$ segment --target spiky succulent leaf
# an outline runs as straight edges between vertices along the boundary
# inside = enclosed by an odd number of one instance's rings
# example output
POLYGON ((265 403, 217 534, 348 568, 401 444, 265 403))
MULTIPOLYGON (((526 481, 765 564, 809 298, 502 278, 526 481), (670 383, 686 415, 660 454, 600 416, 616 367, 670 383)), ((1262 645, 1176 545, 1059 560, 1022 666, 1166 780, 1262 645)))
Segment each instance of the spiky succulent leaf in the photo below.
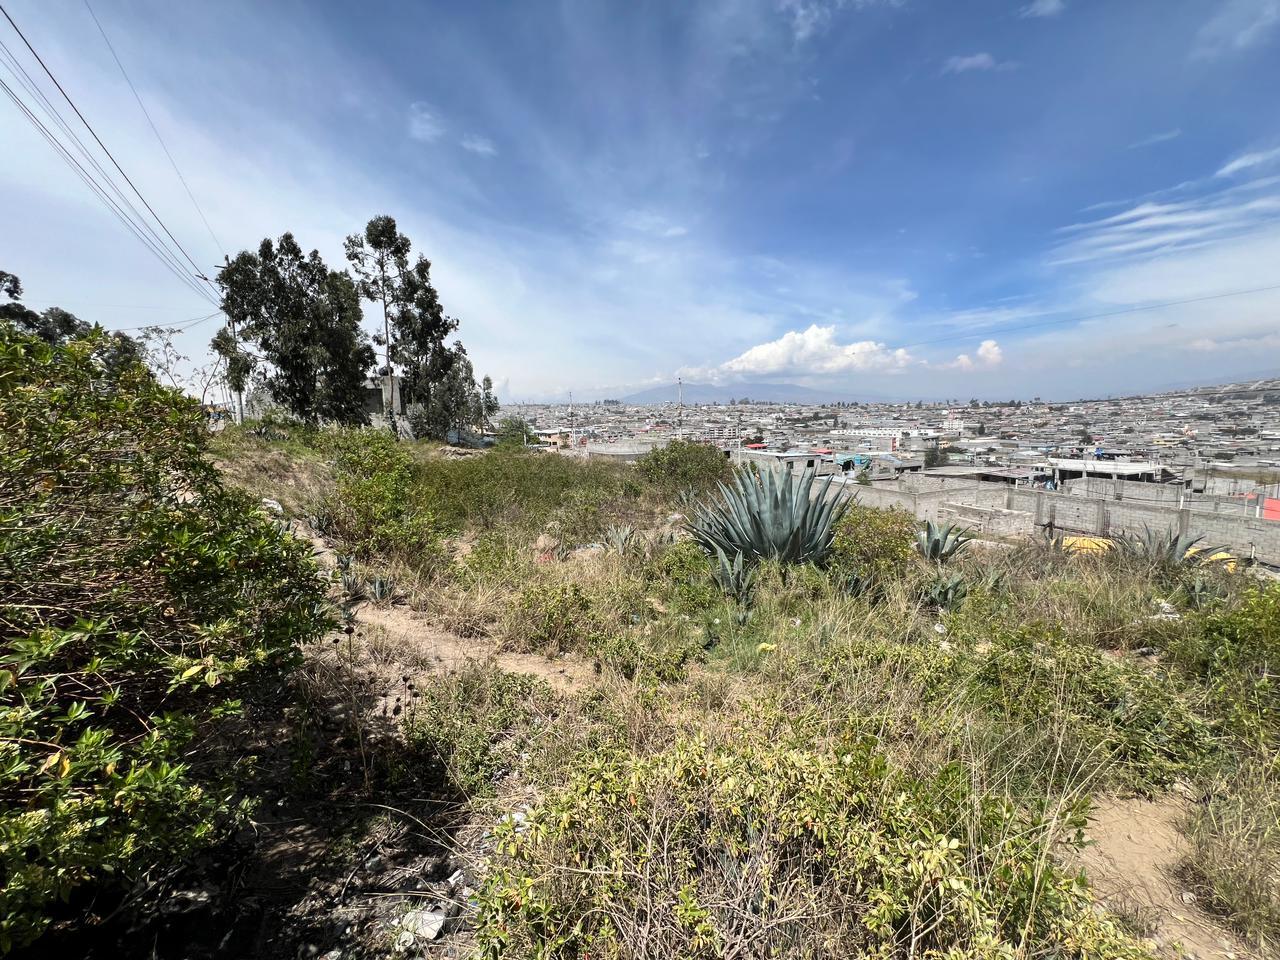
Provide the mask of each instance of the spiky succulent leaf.
POLYGON ((727 558, 741 553, 748 563, 773 557, 784 563, 822 562, 830 552, 837 524, 848 508, 848 498, 830 495, 832 476, 814 492, 814 470, 805 470, 799 478, 777 471, 765 471, 758 477, 748 471, 739 471, 730 484, 720 484, 718 497, 697 507, 687 529, 712 557, 722 552, 727 558))

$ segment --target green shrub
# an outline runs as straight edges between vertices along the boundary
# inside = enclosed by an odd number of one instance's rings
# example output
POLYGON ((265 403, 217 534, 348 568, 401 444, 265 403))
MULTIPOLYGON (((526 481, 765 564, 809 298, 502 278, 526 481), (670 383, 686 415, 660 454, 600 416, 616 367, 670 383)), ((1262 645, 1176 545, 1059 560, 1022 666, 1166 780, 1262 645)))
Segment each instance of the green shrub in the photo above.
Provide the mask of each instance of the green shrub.
POLYGON ((915 549, 917 522, 914 515, 904 510, 895 509, 885 510, 864 506, 855 501, 836 525, 829 565, 844 573, 869 571, 880 576, 892 576, 900 573, 912 563, 915 549))
POLYGON ((0 325, 0 620, 6 640, 0 668, 0 950, 30 942, 47 926, 57 907, 81 887, 129 884, 214 840, 236 813, 235 793, 217 748, 227 729, 216 721, 233 714, 251 681, 288 664, 299 643, 319 636, 329 625, 323 582, 306 546, 256 510, 252 500, 222 488, 206 455, 207 430, 197 403, 159 386, 140 365, 107 374, 101 337, 53 348, 0 325))
POLYGON ((719 483, 728 481, 731 475, 731 468, 723 452, 714 446, 677 439, 662 447, 655 448, 637 461, 637 468, 641 476, 669 497, 689 493, 696 495, 711 490, 719 483))
POLYGON ((680 540, 663 550, 658 556, 654 565, 660 586, 677 610, 686 613, 702 612, 715 606, 720 602, 721 594, 714 581, 712 562, 700 545, 694 540, 680 540))
POLYGON ((1250 586, 1231 604, 1214 606, 1198 615, 1199 629, 1184 635, 1171 649, 1171 655, 1207 685, 1216 713, 1230 732, 1256 749, 1273 752, 1280 750, 1280 635, 1280 583, 1250 586))
POLYGON ((514 610, 514 621, 511 634, 522 648, 551 655, 587 649, 600 633, 594 616, 590 599, 577 584, 535 583, 525 588, 520 594, 514 610))
POLYGON ((1058 770, 1051 769, 1052 756, 1043 756, 1045 770, 1028 769, 1035 778, 1069 776, 1072 765, 1084 767, 1142 789, 1167 784, 1196 770, 1208 756, 1212 745, 1208 725, 1193 707, 1191 696, 1168 671, 1109 656, 1090 644, 1067 637, 1059 626, 1032 623, 1014 628, 998 628, 988 634, 992 650, 979 661, 972 688, 981 708, 1034 734, 1057 737, 1063 743, 1058 770))
POLYGON ((1137 958, 1148 955, 1100 913, 1078 879, 1056 868, 1048 850, 1083 822, 1078 813, 1057 822, 1019 813, 1008 803, 973 795, 959 767, 920 780, 890 768, 883 757, 864 744, 834 750, 814 745, 811 735, 781 739, 765 717, 758 731, 740 730, 730 746, 712 746, 704 739, 685 739, 650 757, 607 747, 580 763, 565 786, 549 791, 523 820, 508 818, 495 830, 496 854, 477 898, 479 943, 488 957, 676 956, 689 958, 798 956, 913 956, 979 960, 1025 956, 1137 958))
POLYGON ((443 558, 441 524, 414 491, 415 464, 409 444, 401 443, 385 431, 357 430, 338 431, 329 440, 335 459, 336 489, 320 508, 323 532, 340 540, 347 550, 363 558, 405 557, 421 568, 433 566, 443 558))
POLYGON ((674 683, 684 678, 687 663, 697 651, 697 645, 684 631, 663 623, 659 629, 633 629, 603 634, 593 641, 591 651, 601 665, 607 666, 629 680, 653 680, 664 683, 674 683))
POLYGON ((504 529, 535 534, 552 522, 562 528, 563 539, 595 540, 640 496, 640 485, 629 466, 594 459, 586 460, 501 446, 483 455, 456 459, 437 457, 423 459, 416 468, 414 498, 427 505, 448 531, 504 529))
POLYGON ((537 701, 551 697, 547 686, 529 675, 508 673, 474 663, 459 672, 418 681, 408 692, 409 704, 403 725, 407 743, 416 762, 423 763, 428 777, 446 782, 468 799, 492 795, 497 774, 519 754, 519 742, 511 738, 533 718, 537 701))

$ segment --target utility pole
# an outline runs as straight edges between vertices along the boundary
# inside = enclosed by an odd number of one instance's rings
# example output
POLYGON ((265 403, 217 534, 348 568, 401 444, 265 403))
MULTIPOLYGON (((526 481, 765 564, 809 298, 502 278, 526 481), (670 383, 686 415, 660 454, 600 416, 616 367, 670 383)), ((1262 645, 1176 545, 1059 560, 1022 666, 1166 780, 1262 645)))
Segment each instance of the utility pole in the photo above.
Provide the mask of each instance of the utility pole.
POLYGON ((682 389, 682 377, 677 377, 678 397, 677 430, 677 438, 683 438, 683 412, 682 389))

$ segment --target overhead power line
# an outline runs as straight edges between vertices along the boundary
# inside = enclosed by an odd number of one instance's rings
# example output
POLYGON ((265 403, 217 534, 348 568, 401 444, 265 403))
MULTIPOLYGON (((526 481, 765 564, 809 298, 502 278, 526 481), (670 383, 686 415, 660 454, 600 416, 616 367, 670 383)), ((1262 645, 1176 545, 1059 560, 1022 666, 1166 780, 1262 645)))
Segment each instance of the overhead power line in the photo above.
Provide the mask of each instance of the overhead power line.
POLYGON ((88 0, 84 0, 85 5, 114 60, 131 91, 141 111, 184 188, 193 206, 200 217, 218 252, 225 254, 225 249, 216 235, 182 172, 155 124, 140 95, 128 74, 122 62, 88 0))
POLYGON ((0 87, 24 116, 46 140, 59 156, 119 221, 130 232, 181 282, 193 293, 213 303, 217 302, 206 288, 199 285, 190 274, 179 266, 165 248, 146 235, 121 207, 111 197, 101 184, 71 153, 67 148, 30 109, 6 82, 0 77, 0 87))
POLYGON ((131 190, 172 243, 194 270, 193 276, 206 284, 211 291, 216 289, 211 281, 170 230, 125 171, 60 82, 1 3, 0 12, 21 40, 29 52, 64 99, 131 190))
MULTIPOLYGON (((111 204, 118 215, 130 215, 134 225, 147 233, 154 242, 147 244, 187 286, 193 289, 199 286, 162 238, 104 168, 93 153, 80 138, 5 43, 0 39, 0 58, 17 81, 51 122, 57 126, 74 146, 84 160, 97 173, 96 177, 76 162, 73 168, 82 178, 89 177, 99 189, 104 188, 114 195, 116 201, 111 204)), ((55 149, 62 153, 64 146, 55 142, 55 149)), ((75 157, 64 156, 64 160, 70 165, 75 157)), ((36 127, 48 139, 48 130, 36 127)))

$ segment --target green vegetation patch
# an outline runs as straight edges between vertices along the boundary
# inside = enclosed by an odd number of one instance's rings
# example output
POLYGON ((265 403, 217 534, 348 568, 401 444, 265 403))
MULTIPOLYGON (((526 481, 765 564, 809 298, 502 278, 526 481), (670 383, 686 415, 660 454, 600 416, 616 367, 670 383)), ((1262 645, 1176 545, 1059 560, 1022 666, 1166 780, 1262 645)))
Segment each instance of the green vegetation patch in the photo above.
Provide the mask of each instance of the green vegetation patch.
POLYGON ((1064 957, 1146 957, 1145 950, 1096 908, 1083 885, 1054 866, 1047 850, 1076 836, 1081 810, 1056 818, 1020 814, 1010 803, 973 795, 960 768, 948 768, 926 779, 896 771, 869 745, 823 748, 809 736, 770 737, 743 729, 731 745, 718 746, 699 736, 644 757, 613 748, 581 761, 566 785, 551 791, 523 818, 507 818, 496 830, 497 853, 479 896, 479 940, 487 956, 561 957, 651 955, 712 958, 735 954, 758 956, 898 956, 980 958, 1049 955, 1064 957))
POLYGON ((205 453, 206 429, 198 404, 158 385, 140 365, 111 370, 102 360, 108 341, 100 336, 55 347, 0 326, 0 615, 6 640, 0 670, 0 949, 30 942, 49 924, 56 905, 89 884, 125 885, 215 839, 238 811, 228 769, 218 758, 219 719, 235 713, 252 680, 288 665, 299 644, 318 636, 330 625, 323 584, 307 547, 259 512, 251 500, 222 488, 205 453))

